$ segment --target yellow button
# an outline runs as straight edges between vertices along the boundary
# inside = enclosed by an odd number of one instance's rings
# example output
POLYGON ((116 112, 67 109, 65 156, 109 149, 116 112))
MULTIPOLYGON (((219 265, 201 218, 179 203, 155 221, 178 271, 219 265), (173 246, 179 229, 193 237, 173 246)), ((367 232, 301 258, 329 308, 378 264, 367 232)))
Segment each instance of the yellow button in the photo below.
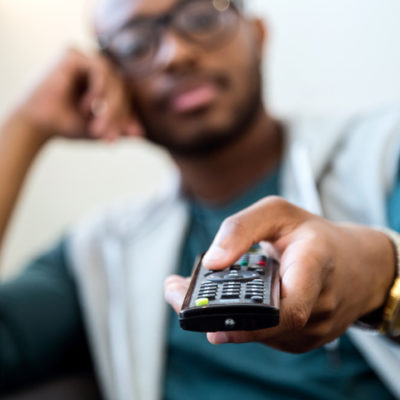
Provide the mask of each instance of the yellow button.
POLYGON ((209 299, 207 298, 200 298, 196 300, 195 303, 196 306, 203 306, 208 305, 209 301, 209 299))

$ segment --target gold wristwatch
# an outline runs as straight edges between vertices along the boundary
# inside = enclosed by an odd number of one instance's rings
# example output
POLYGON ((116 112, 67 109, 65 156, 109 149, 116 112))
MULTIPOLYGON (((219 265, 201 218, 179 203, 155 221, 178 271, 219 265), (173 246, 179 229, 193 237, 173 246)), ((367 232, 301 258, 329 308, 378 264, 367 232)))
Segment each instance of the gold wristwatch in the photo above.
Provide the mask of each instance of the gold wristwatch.
POLYGON ((379 229, 390 238, 393 244, 395 252, 397 273, 394 283, 390 291, 385 306, 384 304, 382 320, 379 327, 380 333, 387 335, 391 337, 396 337, 400 336, 400 234, 394 231, 387 229, 379 229))

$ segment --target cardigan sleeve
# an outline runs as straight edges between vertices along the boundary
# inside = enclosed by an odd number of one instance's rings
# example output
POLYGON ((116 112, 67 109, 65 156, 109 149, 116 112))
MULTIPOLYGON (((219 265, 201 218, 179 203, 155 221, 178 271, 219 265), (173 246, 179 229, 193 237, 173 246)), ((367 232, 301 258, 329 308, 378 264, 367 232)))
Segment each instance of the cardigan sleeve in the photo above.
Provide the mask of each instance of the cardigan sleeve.
POLYGON ((91 364, 75 285, 72 277, 68 271, 66 252, 66 239, 62 239, 54 248, 31 261, 21 274, 10 281, 0 284, 0 394, 47 379, 56 375, 86 368, 91 364))

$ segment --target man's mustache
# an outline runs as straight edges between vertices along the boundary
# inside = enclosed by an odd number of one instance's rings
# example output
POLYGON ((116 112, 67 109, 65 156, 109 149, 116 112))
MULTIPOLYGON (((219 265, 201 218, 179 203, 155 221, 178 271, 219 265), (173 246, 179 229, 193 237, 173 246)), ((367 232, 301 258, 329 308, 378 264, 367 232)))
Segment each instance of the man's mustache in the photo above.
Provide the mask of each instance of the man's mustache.
POLYGON ((197 87, 203 85, 212 85, 222 91, 228 90, 231 86, 231 81, 227 75, 225 74, 215 72, 211 73, 201 73, 198 72, 194 73, 187 73, 178 75, 168 79, 160 90, 154 101, 154 109, 158 111, 166 111, 173 97, 178 95, 183 92, 197 87))

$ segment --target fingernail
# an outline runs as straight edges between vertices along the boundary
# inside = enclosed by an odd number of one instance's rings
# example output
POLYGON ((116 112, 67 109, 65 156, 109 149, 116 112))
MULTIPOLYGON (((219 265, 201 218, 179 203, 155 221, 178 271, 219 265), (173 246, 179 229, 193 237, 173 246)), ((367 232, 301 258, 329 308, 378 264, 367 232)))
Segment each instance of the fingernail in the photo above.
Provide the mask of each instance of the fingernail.
POLYGON ((212 343, 216 345, 228 343, 229 342, 229 338, 227 334, 223 332, 217 332, 213 335, 212 342, 212 343))
POLYGON ((222 248, 218 246, 212 246, 203 257, 203 262, 207 263, 211 263, 215 261, 218 261, 225 256, 225 250, 222 248))

